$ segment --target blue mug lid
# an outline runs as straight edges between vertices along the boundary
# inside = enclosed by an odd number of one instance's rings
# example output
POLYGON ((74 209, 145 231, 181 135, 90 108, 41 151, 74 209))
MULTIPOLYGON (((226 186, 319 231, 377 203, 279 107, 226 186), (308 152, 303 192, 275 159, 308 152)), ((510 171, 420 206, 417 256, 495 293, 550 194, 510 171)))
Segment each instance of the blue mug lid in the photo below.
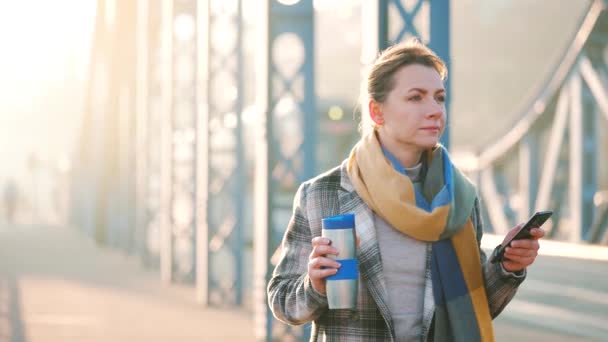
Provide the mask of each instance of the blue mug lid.
POLYGON ((355 214, 345 214, 343 215, 335 216, 324 218, 322 220, 322 229, 338 229, 355 228, 355 214))

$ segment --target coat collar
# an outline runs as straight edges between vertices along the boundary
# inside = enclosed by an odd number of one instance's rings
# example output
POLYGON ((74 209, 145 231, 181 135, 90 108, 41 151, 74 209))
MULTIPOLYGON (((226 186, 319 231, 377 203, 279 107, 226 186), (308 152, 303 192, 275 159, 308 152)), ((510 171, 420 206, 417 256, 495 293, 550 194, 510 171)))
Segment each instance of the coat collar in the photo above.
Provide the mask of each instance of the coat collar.
POLYGON ((345 160, 340 167, 341 170, 339 198, 340 214, 351 213, 355 213, 355 230, 360 241, 357 250, 357 255, 362 279, 366 282, 368 291, 376 303, 385 321, 391 332, 393 331, 393 326, 388 304, 388 293, 383 272, 381 257, 374 221, 373 212, 358 195, 348 175, 347 168, 348 160, 345 160))

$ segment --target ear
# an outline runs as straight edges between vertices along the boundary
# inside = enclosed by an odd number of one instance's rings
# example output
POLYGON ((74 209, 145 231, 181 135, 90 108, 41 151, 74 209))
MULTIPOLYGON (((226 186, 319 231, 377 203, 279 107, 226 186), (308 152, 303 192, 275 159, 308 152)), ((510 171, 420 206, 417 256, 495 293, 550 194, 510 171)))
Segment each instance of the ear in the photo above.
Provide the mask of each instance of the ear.
POLYGON ((384 124, 384 119, 382 115, 382 108, 381 104, 376 101, 372 99, 370 99, 368 104, 369 114, 371 119, 376 125, 380 126, 384 124))

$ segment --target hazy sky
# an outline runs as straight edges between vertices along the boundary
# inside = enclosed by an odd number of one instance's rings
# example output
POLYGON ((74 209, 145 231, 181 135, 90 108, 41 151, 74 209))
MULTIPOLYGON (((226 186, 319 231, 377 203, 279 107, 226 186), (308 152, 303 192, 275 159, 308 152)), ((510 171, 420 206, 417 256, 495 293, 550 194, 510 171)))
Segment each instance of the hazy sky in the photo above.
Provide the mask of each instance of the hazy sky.
POLYGON ((63 156, 69 156, 80 124, 82 83, 88 57, 89 41, 94 20, 95 0, 28 0, 12 1, 0 0, 0 45, 2 50, 0 60, 0 183, 8 177, 26 178, 25 160, 30 153, 35 153, 44 161, 54 163, 63 156))

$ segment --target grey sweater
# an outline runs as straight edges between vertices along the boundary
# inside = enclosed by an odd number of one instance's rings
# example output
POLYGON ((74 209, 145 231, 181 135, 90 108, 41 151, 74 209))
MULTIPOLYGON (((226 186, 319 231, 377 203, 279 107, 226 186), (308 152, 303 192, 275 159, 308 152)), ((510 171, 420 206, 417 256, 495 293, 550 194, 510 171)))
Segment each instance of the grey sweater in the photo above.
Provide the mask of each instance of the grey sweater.
MULTIPOLYGON (((395 229, 378 215, 374 214, 374 218, 381 255, 384 276, 386 280, 389 300, 388 304, 394 325, 396 341, 420 341, 422 337, 422 322, 424 301, 427 243, 413 239, 395 229)), ((416 187, 420 187, 421 163, 414 167, 405 169, 406 173, 410 178, 416 187)))

